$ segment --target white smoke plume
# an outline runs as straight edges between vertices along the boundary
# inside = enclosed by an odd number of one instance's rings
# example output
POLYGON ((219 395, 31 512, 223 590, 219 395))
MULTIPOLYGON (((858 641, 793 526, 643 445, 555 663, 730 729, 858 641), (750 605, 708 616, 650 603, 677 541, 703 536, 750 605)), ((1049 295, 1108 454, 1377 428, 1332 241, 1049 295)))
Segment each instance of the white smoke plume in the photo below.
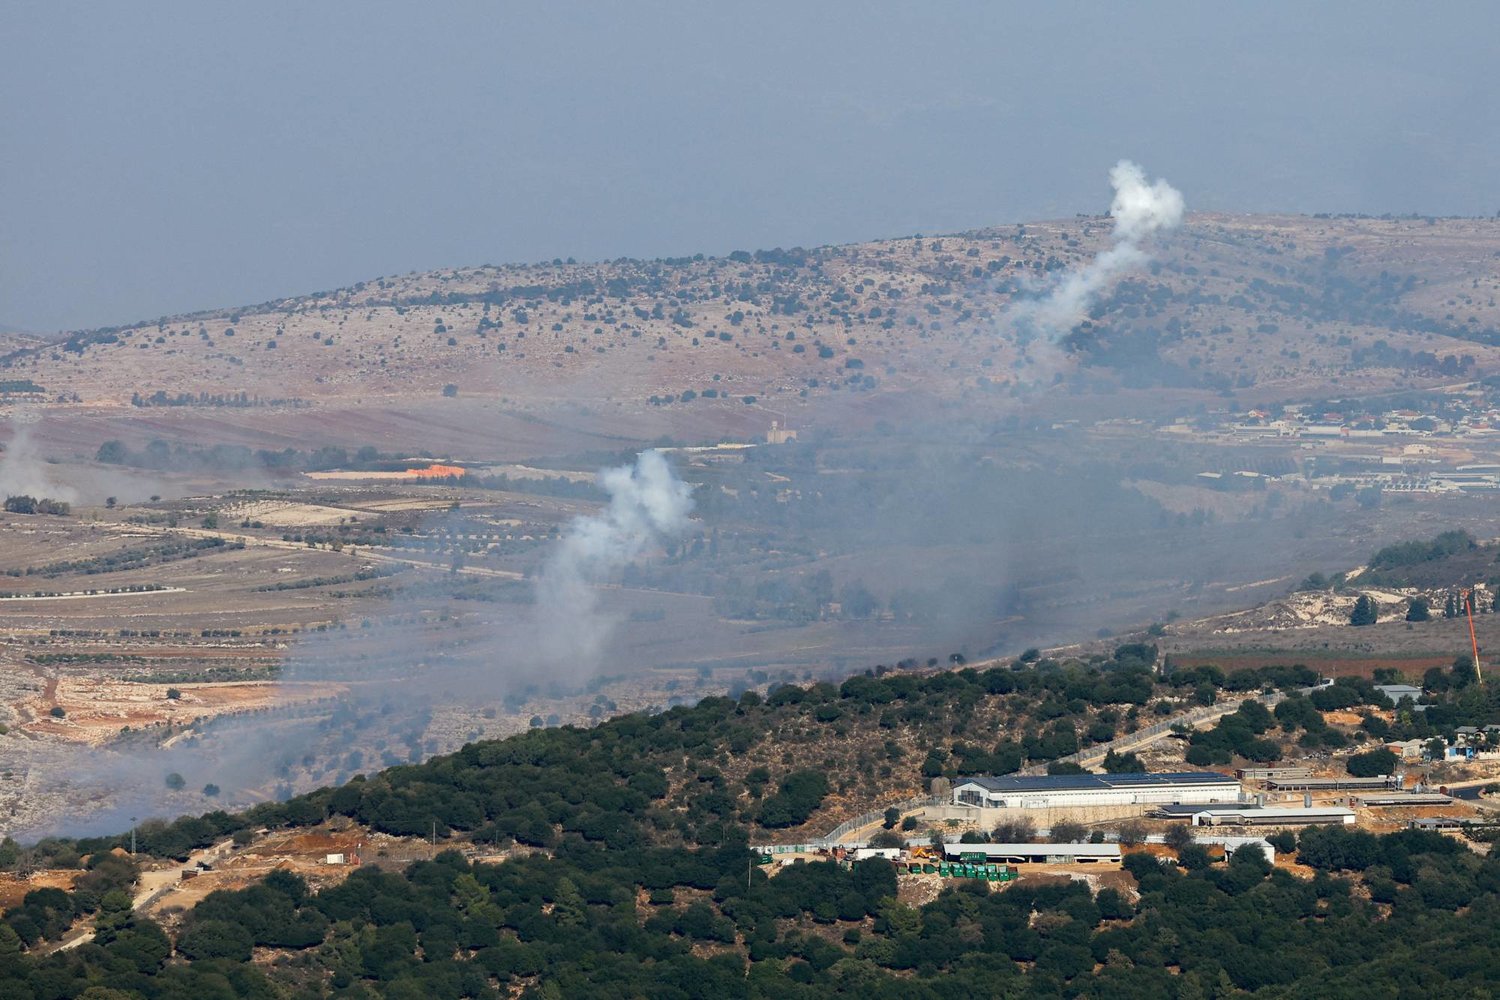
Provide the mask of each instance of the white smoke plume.
POLYGON ((1022 337, 1042 339, 1048 345, 1055 343, 1085 319, 1099 292, 1120 273, 1143 265, 1149 257, 1139 248, 1139 243, 1156 232, 1173 229, 1181 222, 1185 208, 1182 194, 1161 178, 1149 184, 1142 167, 1128 160, 1120 160, 1110 172, 1110 182, 1116 192, 1109 212, 1114 221, 1113 235, 1114 245, 1083 267, 1067 272, 1039 297, 1015 302, 1008 311, 1010 320, 1022 337))
POLYGON ((74 490, 58 481, 50 472, 47 463, 42 457, 33 438, 33 428, 41 418, 39 412, 27 409, 16 409, 10 413, 7 421, 11 428, 11 435, 0 458, 0 497, 28 495, 34 497, 76 502, 78 498, 74 490))
POLYGON ((643 451, 634 465, 601 470, 597 482, 611 496, 607 507, 597 515, 576 518, 542 571, 536 586, 540 652, 556 670, 576 676, 597 666, 614 623, 600 613, 594 587, 656 544, 685 530, 693 504, 690 486, 679 479, 665 457, 658 450, 643 451))

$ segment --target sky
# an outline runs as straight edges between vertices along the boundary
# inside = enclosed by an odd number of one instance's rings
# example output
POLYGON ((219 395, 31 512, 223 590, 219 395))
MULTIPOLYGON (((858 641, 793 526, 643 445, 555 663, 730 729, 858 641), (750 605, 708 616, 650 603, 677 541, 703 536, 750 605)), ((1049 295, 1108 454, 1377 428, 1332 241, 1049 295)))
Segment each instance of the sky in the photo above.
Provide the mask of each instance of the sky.
POLYGON ((665 2, 283 2, 6 0, 0 13, 0 328, 42 332, 124 323, 203 308, 244 305, 408 271, 553 259, 674 256, 949 232, 1108 208, 1108 168, 1125 156, 1184 191, 1190 210, 1494 215, 1500 208, 1500 113, 1490 66, 1500 4, 1097 3, 665 2))

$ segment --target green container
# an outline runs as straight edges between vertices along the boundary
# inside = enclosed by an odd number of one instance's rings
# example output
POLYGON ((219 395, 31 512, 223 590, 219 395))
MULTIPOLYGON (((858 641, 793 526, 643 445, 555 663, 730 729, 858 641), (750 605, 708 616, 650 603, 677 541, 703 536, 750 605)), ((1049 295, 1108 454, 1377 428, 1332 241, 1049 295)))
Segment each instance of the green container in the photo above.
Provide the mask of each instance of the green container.
POLYGON ((932 863, 924 863, 922 866, 922 872, 926 874, 931 874, 938 871, 938 866, 932 863))
POLYGON ((773 863, 773 856, 770 854, 761 854, 758 863, 760 865, 768 865, 773 863))
POLYGON ((988 856, 983 852, 962 852, 960 855, 960 860, 971 863, 984 863, 988 856))
POLYGON ((949 865, 945 863, 938 864, 938 874, 942 877, 950 877, 951 873, 951 870, 949 865))

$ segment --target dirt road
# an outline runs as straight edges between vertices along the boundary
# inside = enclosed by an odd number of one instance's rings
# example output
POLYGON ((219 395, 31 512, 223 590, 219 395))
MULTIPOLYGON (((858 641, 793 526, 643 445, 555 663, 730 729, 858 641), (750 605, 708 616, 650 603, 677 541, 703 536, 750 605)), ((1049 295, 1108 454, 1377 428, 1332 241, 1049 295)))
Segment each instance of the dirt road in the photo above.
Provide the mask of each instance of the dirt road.
MULTIPOLYGON (((195 868, 200 864, 215 864, 223 861, 234 853, 232 840, 226 840, 191 854, 185 863, 172 863, 142 871, 137 879, 136 890, 132 900, 133 910, 142 914, 167 897, 181 884, 181 873, 184 869, 195 868)), ((70 950, 93 940, 95 932, 91 922, 76 930, 52 950, 57 951, 70 950)))

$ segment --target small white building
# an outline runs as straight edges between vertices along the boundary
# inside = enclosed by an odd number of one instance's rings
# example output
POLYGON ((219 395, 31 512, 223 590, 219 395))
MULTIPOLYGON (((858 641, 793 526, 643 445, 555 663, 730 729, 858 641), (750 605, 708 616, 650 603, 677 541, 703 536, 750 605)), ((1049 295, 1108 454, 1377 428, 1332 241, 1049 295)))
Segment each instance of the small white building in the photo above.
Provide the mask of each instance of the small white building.
POLYGON ((958 779, 952 788, 953 804, 989 808, 1021 808, 1026 809, 1097 806, 1128 806, 1173 803, 1230 803, 1241 801, 1241 786, 1236 778, 1214 772, 1170 772, 1164 773, 1103 774, 984 777, 958 779))

